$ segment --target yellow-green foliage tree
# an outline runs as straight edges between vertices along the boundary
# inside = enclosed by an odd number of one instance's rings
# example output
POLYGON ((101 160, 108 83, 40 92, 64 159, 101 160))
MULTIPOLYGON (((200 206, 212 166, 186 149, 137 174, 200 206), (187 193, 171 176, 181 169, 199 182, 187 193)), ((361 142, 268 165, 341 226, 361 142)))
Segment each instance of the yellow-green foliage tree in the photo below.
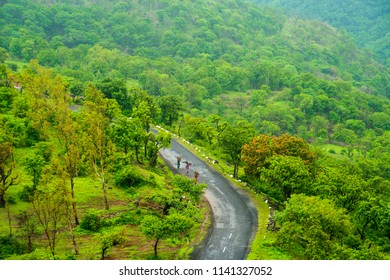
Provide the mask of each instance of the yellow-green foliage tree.
POLYGON ((84 152, 87 156, 95 175, 99 178, 103 192, 105 207, 108 211, 109 207, 107 193, 107 187, 106 180, 109 167, 112 162, 111 156, 113 155, 114 147, 108 135, 108 128, 111 121, 115 116, 118 116, 119 110, 118 103, 114 100, 106 99, 103 94, 92 85, 90 83, 85 93, 86 95, 86 99, 84 105, 84 109, 82 113, 84 134, 83 137, 84 152))

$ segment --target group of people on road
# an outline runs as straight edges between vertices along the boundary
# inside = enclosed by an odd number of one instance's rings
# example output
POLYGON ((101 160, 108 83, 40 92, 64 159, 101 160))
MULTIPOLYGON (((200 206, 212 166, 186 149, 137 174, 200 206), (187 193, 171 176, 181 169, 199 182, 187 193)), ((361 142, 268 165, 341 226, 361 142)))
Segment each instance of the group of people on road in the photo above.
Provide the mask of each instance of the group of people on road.
MULTIPOLYGON (((191 163, 187 161, 183 162, 186 164, 185 167, 186 172, 187 176, 188 176, 190 168, 191 163)), ((199 172, 195 170, 194 172, 194 176, 195 182, 197 185, 199 178, 199 172)), ((181 156, 177 157, 177 168, 180 169, 180 166, 182 158, 180 157, 181 156)))

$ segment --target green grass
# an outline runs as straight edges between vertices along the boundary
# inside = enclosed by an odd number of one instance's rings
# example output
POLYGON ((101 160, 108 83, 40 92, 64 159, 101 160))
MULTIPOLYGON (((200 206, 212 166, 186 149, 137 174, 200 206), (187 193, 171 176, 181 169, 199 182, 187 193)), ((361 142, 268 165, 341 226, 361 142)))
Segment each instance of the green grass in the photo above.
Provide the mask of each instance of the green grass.
POLYGON ((260 235, 253 243, 252 247, 247 259, 250 260, 290 260, 291 258, 290 256, 276 245, 275 244, 276 238, 276 234, 272 232, 267 231, 262 238, 260 235))
MULTIPOLYGON (((334 144, 320 144, 322 145, 318 145, 318 147, 325 151, 328 154, 339 159, 350 159, 348 156, 348 147, 346 147, 334 144)), ((358 149, 354 148, 352 152, 352 158, 357 158, 362 157, 361 153, 358 149)))
POLYGON ((319 146, 324 149, 327 153, 328 152, 331 150, 335 151, 335 153, 340 155, 341 153, 342 155, 343 149, 346 153, 346 147, 340 146, 341 145, 329 144, 323 144, 319 146))

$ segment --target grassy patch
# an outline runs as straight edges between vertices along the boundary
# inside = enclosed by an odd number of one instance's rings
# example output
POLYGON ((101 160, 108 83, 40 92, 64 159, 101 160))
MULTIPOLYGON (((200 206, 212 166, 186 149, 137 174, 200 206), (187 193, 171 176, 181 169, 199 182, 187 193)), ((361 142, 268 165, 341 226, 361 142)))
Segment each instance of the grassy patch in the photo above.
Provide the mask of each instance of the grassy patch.
MULTIPOLYGON (((331 155, 339 159, 349 159, 348 154, 348 147, 346 147, 334 144, 324 144, 317 146, 322 149, 330 155, 331 155)), ((352 158, 356 158, 361 156, 361 154, 359 150, 357 149, 353 149, 351 153, 352 158)))
POLYGON ((281 248, 275 245, 276 238, 276 234, 272 232, 266 231, 263 236, 259 235, 253 243, 252 246, 251 251, 248 256, 247 260, 289 260, 292 258, 288 254, 284 252, 281 248))
POLYGON ((250 192, 249 196, 256 206, 258 211, 258 230, 254 239, 251 246, 251 249, 247 257, 248 260, 287 260, 291 258, 277 246, 275 245, 276 237, 276 233, 271 231, 267 230, 268 219, 270 215, 270 209, 269 204, 266 203, 263 195, 250 192))

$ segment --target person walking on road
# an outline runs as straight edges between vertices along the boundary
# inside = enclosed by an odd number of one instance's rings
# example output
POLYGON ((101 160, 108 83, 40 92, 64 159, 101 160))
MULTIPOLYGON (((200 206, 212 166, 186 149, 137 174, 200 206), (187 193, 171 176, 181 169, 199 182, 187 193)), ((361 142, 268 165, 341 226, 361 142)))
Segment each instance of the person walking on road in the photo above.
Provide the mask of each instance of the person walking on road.
POLYGON ((199 174, 199 172, 197 171, 194 172, 195 184, 198 184, 199 174))
POLYGON ((180 169, 180 167, 181 157, 177 157, 177 168, 180 169))
POLYGON ((190 164, 187 160, 186 163, 186 167, 185 165, 186 173, 188 176, 190 165, 190 164))

